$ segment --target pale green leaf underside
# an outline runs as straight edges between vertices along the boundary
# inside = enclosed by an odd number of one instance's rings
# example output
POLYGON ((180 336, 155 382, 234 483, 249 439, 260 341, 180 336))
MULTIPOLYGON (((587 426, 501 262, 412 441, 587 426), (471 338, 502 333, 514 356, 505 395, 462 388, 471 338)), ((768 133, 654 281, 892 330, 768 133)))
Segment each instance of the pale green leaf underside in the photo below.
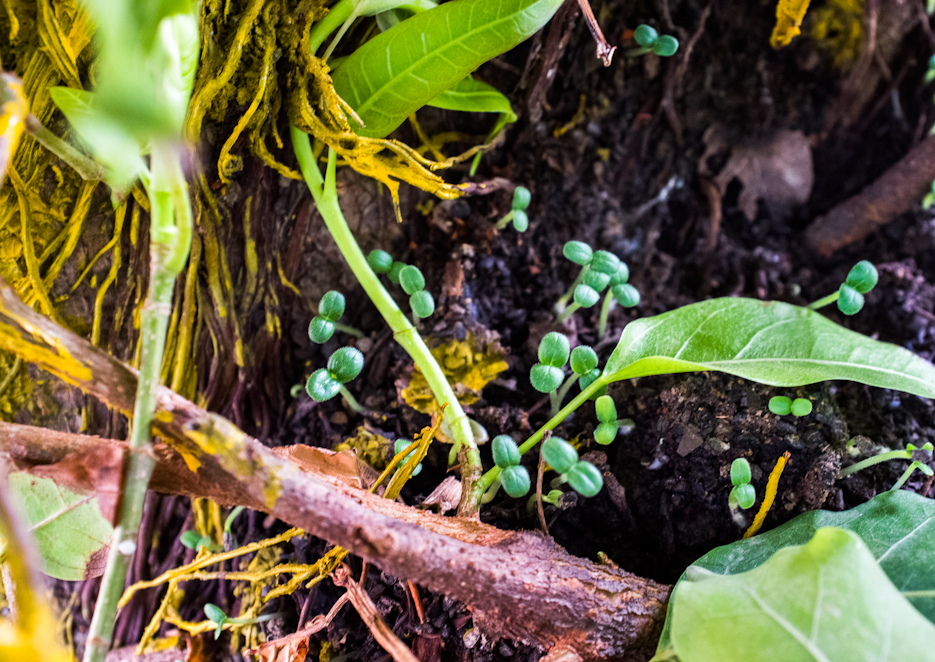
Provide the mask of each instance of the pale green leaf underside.
POLYGON ((113 529, 110 523, 105 520, 94 498, 74 507, 75 503, 84 500, 85 496, 58 485, 51 479, 37 477, 25 472, 14 472, 9 475, 9 489, 29 527, 37 527, 33 533, 44 566, 42 570, 45 574, 58 579, 76 581, 99 575, 106 559, 106 547, 111 540, 113 529))
POLYGON ((517 45, 540 29, 561 5, 562 0, 454 0, 429 11, 419 13, 372 39, 358 49, 334 72, 333 83, 338 94, 353 107, 366 124, 358 133, 372 137, 383 137, 395 129, 411 114, 463 79, 481 64, 517 45))
POLYGON ((690 305, 660 315, 631 322, 625 329, 604 370, 605 377, 617 380, 648 375, 695 371, 716 370, 769 385, 789 387, 836 379, 849 380, 874 386, 899 390, 929 398, 935 398, 935 366, 901 347, 878 341, 841 327, 814 311, 784 303, 741 298, 719 298, 690 305))
POLYGON ((506 114, 510 123, 517 119, 507 98, 492 86, 468 76, 430 101, 427 105, 442 109, 466 112, 494 112, 506 114))
POLYGON ((844 529, 821 528, 807 545, 783 548, 754 570, 742 574, 723 576, 701 570, 679 584, 672 607, 672 645, 681 662, 748 662, 755 659, 776 662, 902 662, 908 660, 927 662, 935 660, 935 628, 904 599, 877 564, 873 556, 857 535, 844 529))

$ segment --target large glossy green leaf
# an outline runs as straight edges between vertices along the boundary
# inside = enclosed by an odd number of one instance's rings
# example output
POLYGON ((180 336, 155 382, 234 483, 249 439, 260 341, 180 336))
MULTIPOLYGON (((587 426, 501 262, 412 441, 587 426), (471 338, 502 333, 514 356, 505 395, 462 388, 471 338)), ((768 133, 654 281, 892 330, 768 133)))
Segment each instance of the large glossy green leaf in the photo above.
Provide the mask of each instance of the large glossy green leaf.
POLYGON ((745 573, 723 576, 699 568, 681 582, 673 598, 671 637, 673 651, 681 662, 747 662, 758 659, 773 662, 894 662, 935 660, 935 628, 906 601, 878 565, 873 555, 854 532, 833 528, 821 528, 807 545, 783 548, 758 567, 745 573))
POLYGON ((557 10, 563 0, 454 0, 429 11, 419 13, 372 39, 354 52, 333 74, 335 90, 352 106, 365 123, 359 134, 372 137, 384 137, 397 127, 412 113, 463 79, 481 64, 515 46, 539 30, 557 10))
POLYGON ((91 495, 83 495, 58 485, 51 478, 37 477, 25 472, 13 472, 8 475, 10 493, 18 505, 25 520, 32 529, 40 555, 44 564, 43 573, 59 579, 75 581, 100 576, 106 563, 107 549, 112 537, 113 528, 101 513, 95 497, 91 495))
POLYGON ((848 529, 859 535, 889 578, 901 592, 906 592, 911 603, 931 621, 935 623, 935 520, 935 501, 908 491, 886 492, 855 508, 841 512, 817 510, 804 513, 774 530, 712 550, 692 565, 725 575, 745 572, 760 565, 780 548, 807 543, 819 528, 834 527, 848 529))
POLYGON ((636 320, 626 327, 604 370, 604 380, 617 380, 650 375, 693 371, 716 370, 773 386, 797 386, 826 380, 843 379, 935 398, 935 366, 901 347, 877 341, 841 327, 814 311, 784 303, 740 298, 719 298, 690 305, 653 317, 636 320))

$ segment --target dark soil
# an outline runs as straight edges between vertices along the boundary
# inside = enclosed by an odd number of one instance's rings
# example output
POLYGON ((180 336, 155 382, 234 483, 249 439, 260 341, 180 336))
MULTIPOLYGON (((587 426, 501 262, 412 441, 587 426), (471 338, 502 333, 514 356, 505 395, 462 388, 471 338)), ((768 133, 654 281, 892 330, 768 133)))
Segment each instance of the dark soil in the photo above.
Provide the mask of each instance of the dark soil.
MULTIPOLYGON (((511 365, 469 410, 490 432, 524 437, 548 419, 548 406, 527 382, 539 338, 552 327, 551 307, 575 276, 574 266, 561 256, 562 243, 573 238, 614 252, 628 263, 643 300, 637 308, 613 312, 608 342, 596 337, 596 311, 579 312, 564 330, 575 344, 591 344, 605 361, 626 322, 715 296, 743 296, 805 304, 836 289, 854 262, 867 258, 880 265, 881 282, 857 317, 827 314, 849 328, 907 347, 930 360, 935 352, 935 225, 929 212, 913 212, 823 263, 805 253, 800 232, 817 216, 873 180, 924 135, 932 105, 920 82, 930 45, 917 25, 892 64, 902 73, 894 93, 882 88, 858 122, 829 131, 825 123, 846 75, 821 46, 804 35, 783 51, 770 50, 772 3, 722 0, 714 2, 679 86, 673 61, 621 57, 607 70, 594 59, 594 45, 583 24, 577 24, 537 122, 524 113, 500 147, 484 159, 477 178, 502 176, 533 190, 529 232, 492 231, 493 223, 510 208, 507 192, 437 204, 426 215, 415 208, 429 196, 404 190, 404 225, 396 226, 387 196, 380 195, 375 184, 345 173, 343 203, 364 251, 379 246, 423 270, 432 291, 441 292, 446 279, 461 273, 460 291, 443 290, 437 313, 422 330, 437 341, 482 329, 498 333, 511 365), (723 124, 736 144, 782 129, 801 130, 811 138, 816 171, 810 202, 784 213, 761 203, 752 221, 737 206, 742 183, 728 187, 715 248, 705 244, 711 218, 698 173, 705 131, 715 123, 723 124), (558 138, 552 133, 573 118, 583 94, 587 104, 583 119, 558 138), (643 209, 673 177, 677 183, 664 201, 643 209)), ((839 482, 837 469, 853 462, 845 446, 858 435, 866 455, 876 444, 896 448, 935 440, 935 412, 930 401, 844 382, 778 390, 716 373, 643 379, 611 387, 620 414, 636 425, 608 448, 593 444, 594 409, 586 405, 556 432, 565 439, 577 438, 605 474, 606 489, 593 499, 569 498, 563 510, 546 508, 551 534, 572 553, 595 559, 600 551, 629 571, 671 584, 700 555, 743 534, 727 507, 729 465, 738 456, 749 459, 758 490, 783 452, 792 454, 767 529, 811 508, 851 508, 890 486, 905 467, 884 465, 839 482), (771 415, 765 403, 776 394, 810 398, 815 411, 801 419, 771 415)), ((259 196, 264 206, 255 222, 271 243, 258 249, 283 254, 285 271, 311 303, 335 286, 348 294, 347 322, 365 331, 366 372, 351 386, 362 403, 387 417, 369 423, 390 439, 413 436, 429 419, 399 403, 396 385, 411 365, 348 273, 301 186, 272 175, 248 156, 244 174, 223 202, 236 219, 249 196, 259 196)), ((273 445, 305 443, 330 447, 352 435, 363 420, 334 401, 321 405, 286 395, 347 338, 342 335, 319 349, 305 335, 310 315, 306 303, 282 289, 283 339, 271 345, 254 344, 264 324, 259 306, 242 332, 257 355, 237 377, 232 398, 213 400, 218 410, 273 445)), ((368 590, 386 620, 424 659, 531 660, 539 653, 504 642, 474 642, 469 611, 443 597, 423 594, 427 623, 420 624, 404 584, 371 568, 368 590)), ((136 568, 134 579, 153 575, 191 555, 177 543, 177 532, 191 526, 181 499, 153 497, 150 529, 161 533, 149 562, 136 568)), ((595 10, 611 43, 643 21, 665 30, 664 1, 597 4, 595 10)), ((480 69, 479 77, 510 93, 519 109, 532 82, 522 77, 530 44, 480 69)), ((326 634, 338 651, 365 660, 386 659, 355 615, 346 610, 326 634)), ((275 625, 278 633, 329 609, 338 592, 326 584, 283 601, 286 622, 275 625)), ((524 503, 501 495, 483 511, 483 519, 504 528, 537 528, 524 503)), ((234 606, 231 584, 217 581, 190 587, 183 615, 197 619, 205 601, 234 606)), ((458 130, 483 135, 487 119, 429 110, 419 116, 426 131, 458 130)), ((683 46, 698 31, 705 4, 671 0, 667 5, 683 46)), ((153 592, 126 611, 117 630, 125 644, 135 642, 158 602, 153 592)), ((445 449, 436 450, 404 496, 415 503, 443 478, 445 449)), ((282 527, 254 513, 239 520, 235 533, 241 542, 267 537, 282 527)), ((304 541, 282 560, 312 562, 325 550, 324 543, 304 541)), ((917 474, 907 487, 926 495, 932 482, 917 474)), ((237 224, 226 239, 233 254, 243 253, 237 224)), ((716 173, 728 157, 722 154, 706 165, 716 173)), ((418 143, 406 127, 399 137, 418 143)))

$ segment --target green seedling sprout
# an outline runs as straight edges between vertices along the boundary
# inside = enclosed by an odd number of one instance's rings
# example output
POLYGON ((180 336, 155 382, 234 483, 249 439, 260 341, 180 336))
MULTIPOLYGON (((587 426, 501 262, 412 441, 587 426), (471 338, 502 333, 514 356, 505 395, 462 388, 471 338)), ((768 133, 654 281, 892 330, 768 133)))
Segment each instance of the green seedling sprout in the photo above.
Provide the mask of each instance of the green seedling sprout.
POLYGON ((420 320, 428 317, 434 313, 435 305, 432 295, 425 291, 425 280, 421 271, 416 266, 406 266, 399 271, 399 284, 410 298, 410 305, 412 312, 414 325, 420 320))
POLYGON ((601 321, 603 328, 599 323, 599 333, 601 337, 606 331, 607 319, 614 303, 618 302, 627 307, 631 307, 639 304, 639 293, 632 285, 628 285, 629 269, 615 254, 601 250, 594 251, 589 245, 579 241, 568 241, 563 248, 563 256, 583 267, 572 285, 556 304, 555 309, 559 314, 556 323, 561 324, 580 308, 590 308, 600 300, 601 293, 608 290, 601 312, 601 321), (573 303, 567 304, 573 298, 573 303))
POLYGON ((262 615, 252 618, 229 618, 224 611, 212 603, 207 603, 204 607, 204 612, 208 619, 217 625, 215 632, 215 640, 219 639, 225 624, 238 625, 250 625, 265 622, 282 616, 285 612, 279 612, 262 615))
POLYGON ((810 304, 808 308, 815 310, 830 304, 836 302, 840 311, 846 315, 853 315, 860 311, 864 305, 864 295, 871 291, 876 285, 879 279, 878 271, 871 262, 864 260, 857 263, 850 271, 845 281, 837 291, 810 304))
POLYGON ((927 476, 933 476, 933 471, 929 465, 933 458, 933 443, 927 442, 920 448, 908 443, 905 450, 896 450, 883 453, 863 460, 843 469, 840 473, 840 477, 844 478, 856 472, 886 461, 895 460, 911 460, 910 464, 891 489, 891 491, 899 490, 908 480, 912 473, 917 469, 927 476))
POLYGON ((360 414, 366 411, 349 392, 344 385, 357 377, 365 364, 363 354, 356 348, 344 347, 333 353, 328 361, 327 367, 315 371, 308 379, 306 385, 306 390, 310 397, 319 402, 326 402, 340 393, 352 408, 360 414))
POLYGON ((502 217, 496 224, 496 230, 503 230, 512 219, 514 229, 519 232, 525 232, 528 228, 529 221, 526 211, 531 201, 531 192, 526 187, 518 186, 514 191, 511 211, 502 217))
POLYGON ((203 548, 210 552, 222 551, 223 547, 213 542, 211 536, 203 536, 195 530, 187 530, 180 537, 180 541, 183 546, 189 549, 195 550, 196 552, 203 548))
POLYGON ((557 437, 551 437, 543 443, 541 450, 542 458, 559 476, 551 482, 551 487, 556 488, 566 483, 582 496, 589 497, 595 496, 603 486, 603 479, 599 470, 589 462, 579 460, 577 451, 566 441, 557 437))
POLYGON ((768 406, 769 410, 773 413, 781 416, 791 414, 797 417, 801 417, 806 416, 811 413, 813 406, 810 400, 803 398, 798 398, 794 400, 784 396, 775 396, 770 399, 768 406))
POLYGON ((539 361, 530 371, 530 381, 535 389, 549 395, 553 415, 558 412, 564 399, 573 385, 581 378, 595 378, 601 374, 597 367, 598 359, 596 352, 590 346, 579 346, 570 352, 572 374, 565 380, 564 367, 569 359, 569 343, 567 337, 557 332, 549 332, 540 342, 538 353, 539 361))
POLYGON ((516 498, 524 496, 529 492, 531 485, 530 477, 527 469, 520 465, 521 456, 514 440, 509 435, 499 435, 492 440, 492 452, 495 465, 501 469, 499 480, 505 491, 509 496, 516 498))
POLYGON ((648 25, 642 24, 635 29, 634 34, 634 38, 640 48, 633 49, 627 52, 625 56, 630 58, 640 56, 652 52, 661 57, 668 57, 673 55, 678 51, 679 43, 677 39, 668 35, 659 35, 655 29, 648 25))
POLYGON ((628 283, 629 275, 629 267, 622 261, 617 271, 610 279, 607 292, 604 298, 599 318, 598 331, 599 338, 606 336, 609 315, 617 303, 625 307, 634 307, 640 303, 640 293, 634 286, 628 283))
POLYGON ((734 521, 740 526, 744 526, 747 522, 739 510, 746 510, 752 507, 757 499, 755 489, 750 483, 752 477, 751 468, 748 461, 744 458, 737 458, 732 462, 730 470, 730 477, 732 485, 728 500, 728 504, 734 521))
POLYGON ((617 420, 617 412, 614 401, 610 396, 602 395, 596 399, 595 408, 599 424, 595 430, 594 434, 594 438, 597 443, 601 445, 609 445, 615 440, 622 422, 617 420))
POLYGON ((318 315, 311 320, 309 327, 309 338, 317 344, 323 344, 332 338, 335 329, 335 325, 344 313, 346 304, 344 296, 336 291, 329 291, 322 297, 318 307, 318 315))

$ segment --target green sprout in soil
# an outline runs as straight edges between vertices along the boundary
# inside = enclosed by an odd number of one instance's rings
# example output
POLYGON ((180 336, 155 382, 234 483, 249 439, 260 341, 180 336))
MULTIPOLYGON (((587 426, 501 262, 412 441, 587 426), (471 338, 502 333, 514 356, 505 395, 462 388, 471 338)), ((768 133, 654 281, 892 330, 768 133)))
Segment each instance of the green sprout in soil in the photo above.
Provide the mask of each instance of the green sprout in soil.
POLYGON ((340 393, 355 411, 362 412, 365 410, 355 399, 346 388, 345 384, 356 378, 360 373, 364 364, 363 354, 357 348, 343 347, 334 352, 329 359, 326 367, 315 371, 308 379, 306 385, 306 391, 316 402, 326 402, 340 393))
POLYGON ((601 395, 596 399, 595 406, 596 414, 599 424, 595 430, 594 434, 594 438, 597 443, 601 445, 609 445, 615 440, 621 427, 631 427, 633 422, 629 419, 618 420, 616 407, 612 397, 605 395, 601 395))
POLYGON ((590 462, 579 460, 578 454, 574 447, 566 441, 557 437, 551 437, 543 443, 541 450, 542 458, 559 476, 551 482, 551 488, 557 488, 564 484, 568 484, 573 489, 584 497, 593 497, 603 488, 603 479, 600 471, 590 462))
POLYGON ((892 487, 890 491, 897 491, 906 483, 914 471, 918 470, 927 476, 931 476, 935 473, 929 465, 933 458, 933 443, 927 442, 920 448, 908 443, 905 450, 896 450, 882 453, 856 463, 844 469, 840 473, 841 479, 856 472, 878 464, 892 460, 911 460, 910 464, 892 487))
POLYGON ((797 417, 804 417, 811 413, 813 406, 810 400, 803 398, 798 398, 794 400, 784 396, 775 396, 770 399, 768 406, 769 410, 773 413, 781 416, 791 414, 797 417))
POLYGON ((877 269, 868 261, 864 260, 857 263, 850 271, 844 283, 840 286, 839 290, 810 304, 808 308, 815 310, 830 304, 836 302, 840 311, 846 315, 854 315, 864 307, 864 295, 871 291, 876 285, 879 279, 877 269))
POLYGON ((210 536, 203 536, 195 530, 187 530, 180 537, 180 541, 186 548, 198 551, 203 548, 210 552, 223 551, 223 546, 214 543, 210 536))
POLYGON ((509 496, 516 498, 522 497, 529 492, 531 484, 530 477, 527 469, 520 465, 521 456, 514 440, 507 435, 499 435, 492 440, 492 452, 495 465, 501 469, 499 480, 505 491, 509 496))
POLYGON ((526 187, 518 186, 514 191, 512 202, 512 210, 501 218, 496 225, 496 230, 503 230, 512 219, 514 229, 519 232, 525 232, 528 228, 529 223, 526 211, 531 201, 531 192, 526 187))
POLYGON ((207 603, 204 607, 204 612, 208 619, 217 625, 215 632, 215 640, 219 639, 225 624, 242 626, 256 624, 272 620, 282 616, 284 612, 279 612, 257 616, 252 618, 234 618, 228 617, 224 611, 212 603, 207 603))
POLYGON ((556 304, 555 309, 560 314, 556 321, 559 325, 580 308, 590 308, 600 300, 601 293, 607 290, 601 311, 598 332, 602 338, 606 333, 607 321, 613 306, 618 303, 626 307, 633 307, 639 304, 640 298, 638 290, 627 282, 629 278, 629 267, 612 253, 601 250, 594 251, 587 243, 572 240, 563 245, 563 256, 582 267, 576 279, 556 304), (573 298, 573 303, 567 304, 573 298))
POLYGON ((592 377, 595 371, 599 374, 597 353, 590 346, 579 346, 570 352, 572 375, 565 379, 564 368, 569 359, 569 342, 566 336, 557 332, 549 332, 540 342, 538 353, 539 362, 530 369, 530 382, 535 389, 550 396, 552 415, 557 414, 565 397, 573 385, 581 378, 592 377))
POLYGON ((746 510, 752 507, 757 499, 755 489, 750 483, 752 477, 751 468, 748 461, 743 458, 737 458, 731 463, 730 476, 731 482, 733 486, 729 495, 728 504, 735 521, 743 525, 743 517, 739 514, 738 509, 746 510))
POLYGON ((637 57, 651 52, 662 57, 668 57, 673 55, 678 51, 679 43, 677 39, 668 35, 659 35, 655 29, 648 25, 642 24, 635 29, 634 34, 634 39, 640 47, 626 52, 626 57, 637 57))

